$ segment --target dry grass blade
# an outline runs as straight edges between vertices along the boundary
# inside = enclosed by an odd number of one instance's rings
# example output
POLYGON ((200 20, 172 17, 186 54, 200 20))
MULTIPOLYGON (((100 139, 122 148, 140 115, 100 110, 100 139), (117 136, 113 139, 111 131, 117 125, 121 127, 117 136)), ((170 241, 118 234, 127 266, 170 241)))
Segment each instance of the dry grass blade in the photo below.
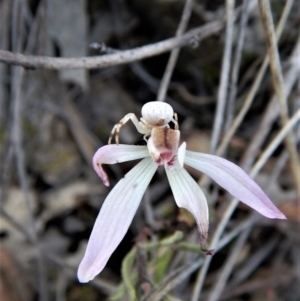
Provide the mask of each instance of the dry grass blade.
POLYGON ((20 185, 24 194, 25 201, 27 206, 28 215, 30 220, 30 227, 29 232, 36 251, 36 256, 39 274, 39 296, 41 301, 47 301, 48 299, 45 274, 45 267, 43 257, 38 247, 37 242, 37 231, 33 211, 31 204, 29 193, 29 185, 27 176, 25 168, 25 158, 22 146, 22 133, 20 119, 21 121, 21 87, 24 74, 24 69, 21 67, 14 67, 13 78, 13 82, 12 89, 13 100, 12 137, 13 141, 12 142, 16 158, 16 166, 19 178, 20 185))
MULTIPOLYGON (((164 101, 172 75, 174 69, 180 52, 180 48, 176 48, 171 51, 171 52, 169 60, 159 88, 157 99, 157 101, 164 101)), ((184 8, 178 28, 176 33, 176 37, 179 38, 183 34, 187 27, 190 16, 192 11, 193 5, 194 0, 186 0, 184 8)))
POLYGON ((235 0, 226 0, 226 26, 225 43, 221 70, 220 83, 218 92, 218 96, 216 113, 214 121, 210 152, 210 153, 214 154, 217 147, 223 123, 224 114, 229 82, 229 75, 230 71, 232 48, 233 44, 234 14, 234 10, 235 0))
MULTIPOLYGON (((289 122, 287 99, 283 78, 280 61, 277 45, 273 22, 272 18, 272 14, 269 1, 267 0, 259 0, 259 4, 263 26, 265 35, 268 53, 270 60, 270 64, 274 89, 275 90, 280 107, 280 114, 283 127, 289 122)), ((291 170, 293 174, 295 186, 300 198, 300 168, 299 170, 300 163, 296 148, 295 139, 292 132, 287 135, 285 142, 287 149, 290 155, 290 162, 291 170)))
MULTIPOLYGON (((255 174, 256 175, 266 162, 267 160, 279 145, 286 136, 290 133, 292 129, 300 120, 300 107, 298 110, 292 117, 285 125, 269 145, 261 155, 259 159, 253 167, 252 170, 251 175, 255 174)), ((294 167, 299 168, 299 164, 294 167)))
POLYGON ((229 88, 229 94, 228 98, 226 118, 225 127, 225 132, 228 131, 233 119, 234 113, 235 102, 236 100, 238 79, 240 68, 241 63, 242 53, 247 25, 249 14, 249 4, 250 0, 243 0, 242 12, 238 35, 237 40, 238 38, 236 49, 233 55, 234 59, 234 63, 233 61, 231 76, 229 88))
MULTIPOLYGON (((246 170, 249 170, 255 159, 254 154, 258 153, 259 149, 265 140, 274 122, 279 115, 279 108, 277 100, 275 95, 274 95, 268 105, 262 118, 262 120, 256 132, 251 141, 242 161, 244 166, 246 170)), ((300 65, 293 63, 295 59, 300 58, 300 37, 296 44, 289 60, 289 69, 285 76, 285 88, 287 95, 290 95, 293 87, 297 81, 299 77, 300 73, 300 65)))
POLYGON ((158 301, 162 299, 169 292, 188 277, 192 273, 197 269, 200 267, 203 262, 203 259, 198 259, 198 260, 188 266, 184 266, 175 271, 170 275, 164 279, 164 280, 159 286, 145 301, 158 301))
MULTIPOLYGON (((263 61, 262 65, 256 75, 255 79, 251 88, 249 92, 246 97, 244 104, 242 108, 238 114, 234 119, 232 125, 224 137, 221 143, 218 148, 217 153, 218 155, 222 155, 230 140, 242 122, 252 103, 264 76, 268 66, 269 60, 268 56, 266 56, 263 61)), ((278 25, 276 31, 277 40, 279 40, 282 33, 294 1, 295 0, 290 0, 286 2, 286 3, 283 11, 278 25)))
POLYGON ((248 228, 244 230, 235 243, 225 263, 217 280, 213 286, 211 290, 211 292, 209 296, 208 301, 218 301, 225 287, 231 272, 234 266, 237 257, 248 237, 252 229, 248 228))
MULTIPOLYGON (((245 99, 243 106, 233 121, 232 124, 224 136, 215 154, 222 156, 229 143, 244 119, 252 104, 255 96, 260 86, 268 66, 269 60, 268 56, 266 55, 250 89, 250 90, 245 99)), ((279 21, 278 25, 276 29, 276 34, 278 40, 282 33, 287 21, 287 19, 291 10, 294 0, 290 0, 286 2, 286 3, 279 21)), ((248 162, 254 161, 256 152, 250 145, 251 151, 246 151, 245 160, 248 162)), ((200 181, 200 186, 203 186, 207 181, 207 176, 203 175, 200 181)), ((257 139, 261 141, 264 140, 263 135, 260 136, 260 131, 257 139)), ((250 168, 249 164, 245 164, 245 170, 249 170, 250 168)), ((263 131, 266 131, 267 127, 264 127, 263 131)), ((270 110, 274 113, 274 109, 270 110)))

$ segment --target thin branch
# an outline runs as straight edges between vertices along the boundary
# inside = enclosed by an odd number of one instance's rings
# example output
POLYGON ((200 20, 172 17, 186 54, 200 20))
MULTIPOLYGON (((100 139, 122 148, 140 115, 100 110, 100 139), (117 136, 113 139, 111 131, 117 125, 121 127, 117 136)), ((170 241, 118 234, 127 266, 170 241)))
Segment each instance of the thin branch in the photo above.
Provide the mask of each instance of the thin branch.
MULTIPOLYGON (((271 100, 268 105, 261 122, 247 149, 243 157, 242 161, 244 166, 247 171, 253 163, 255 159, 259 149, 264 142, 268 134, 273 123, 277 118, 279 114, 279 106, 275 95, 274 94, 271 100)), ((299 60, 300 58, 300 36, 293 51, 289 63, 290 67, 285 76, 285 87, 287 95, 290 95, 292 89, 300 75, 300 64, 294 63, 295 58, 299 60)))
POLYGON ((199 259, 182 267, 181 267, 174 271, 170 273, 170 275, 164 279, 164 280, 158 287, 147 299, 147 301, 157 301, 162 300, 163 297, 170 291, 175 287, 178 285, 194 272, 194 271, 200 267, 203 262, 202 258, 199 259))
POLYGON ((259 266, 264 259, 268 256, 269 256, 273 249, 278 246, 279 239, 278 235, 276 235, 268 241, 265 242, 264 246, 257 251, 248 258, 247 263, 234 273, 235 274, 233 280, 229 283, 229 287, 232 288, 238 285, 248 278, 259 266))
POLYGON ((215 249, 217 251, 218 251, 224 247, 232 241, 236 236, 240 235, 240 233, 244 231, 248 228, 252 228, 254 224, 258 222, 261 218, 259 214, 255 212, 251 212, 253 213, 244 221, 238 225, 220 239, 215 249))
POLYGON ((216 148, 218 144, 219 139, 223 122, 224 113, 225 105, 227 98, 230 68, 233 38, 234 16, 234 10, 235 0, 226 0, 226 23, 225 46, 222 62, 222 67, 221 71, 220 84, 218 92, 218 97, 216 113, 214 121, 212 137, 211 142, 210 152, 215 153, 216 148))
MULTIPOLYGON (((268 53, 270 60, 270 64, 272 76, 273 84, 276 93, 280 108, 280 113, 282 125, 285 126, 289 121, 287 101, 283 78, 277 44, 272 17, 272 14, 269 1, 267 0, 259 0, 259 6, 265 35, 268 53)), ((300 170, 299 168, 300 164, 293 133, 291 131, 286 137, 285 144, 290 156, 290 164, 296 189, 299 197, 300 197, 300 170)))
POLYGON ((236 48, 234 55, 234 60, 233 64, 231 77, 229 89, 229 94, 228 98, 226 119, 225 126, 225 132, 228 130, 232 123, 234 112, 235 103, 237 92, 237 85, 240 67, 243 47, 246 30, 246 26, 248 21, 249 13, 249 4, 250 0, 243 0, 243 8, 240 23, 238 36, 238 40, 236 48))
MULTIPOLYGON (((252 173, 257 174, 258 172, 264 165, 268 159, 273 153, 277 148, 284 138, 290 133, 292 128, 300 121, 300 109, 298 109, 291 119, 288 120, 288 121, 272 141, 266 149, 261 155, 259 159, 253 167, 252 169, 252 173)), ((299 168, 300 165, 297 165, 296 168, 299 168)))
MULTIPOLYGON (((42 254, 38 246, 37 231, 33 212, 32 203, 29 194, 29 185, 25 167, 25 158, 22 146, 22 132, 21 121, 22 99, 22 85, 24 77, 24 69, 21 67, 13 67, 12 70, 11 97, 12 109, 11 116, 12 114, 11 122, 10 135, 12 147, 15 155, 16 168, 18 175, 20 185, 24 196, 30 228, 27 233, 30 235, 30 240, 33 244, 35 248, 34 250, 37 263, 39 290, 39 300, 44 301, 48 301, 47 283, 46 279, 44 262, 42 254)), ((22 48, 25 26, 25 20, 24 13, 26 4, 15 0, 13 4, 12 32, 13 50, 20 51, 22 48)))
MULTIPOLYGON (((210 245, 217 245, 224 230, 231 216, 239 202, 237 199, 233 199, 230 203, 223 215, 221 220, 216 230, 215 231, 211 242, 210 245)), ((212 259, 212 256, 207 256, 202 267, 202 268, 198 274, 194 288, 192 297, 192 301, 196 301, 199 300, 204 282, 210 263, 212 259)))
MULTIPOLYGON (((217 155, 222 156, 235 132, 242 122, 252 103, 261 83, 268 66, 269 60, 268 56, 266 55, 262 64, 257 74, 254 82, 250 89, 249 93, 247 95, 243 106, 234 120, 230 128, 222 140, 216 152, 217 155)), ((273 98, 268 107, 266 115, 267 120, 266 122, 264 117, 254 141, 251 143, 244 156, 243 164, 243 168, 248 171, 256 157, 256 154, 259 147, 265 139, 269 128, 265 123, 271 124, 273 119, 278 115, 276 107, 272 104, 277 100, 273 98)), ((293 4, 294 0, 288 0, 286 3, 280 18, 276 31, 278 41, 282 33, 293 4)), ((289 96, 293 85, 298 75, 300 69, 298 64, 291 64, 291 68, 286 77, 286 91, 289 96)), ((299 56, 300 46, 300 40, 298 40, 292 55, 291 61, 293 62, 294 56, 299 56)), ((203 186, 207 184, 208 178, 206 175, 202 175, 200 182, 200 186, 203 186)))
POLYGON ((13 104, 13 109, 12 142, 16 158, 16 165, 20 183, 21 188, 24 194, 25 201, 27 209, 27 213, 29 218, 30 224, 30 232, 31 240, 34 244, 36 248, 35 250, 37 259, 39 276, 39 296, 41 301, 47 301, 48 299, 47 294, 45 272, 45 268, 43 258, 41 252, 38 248, 37 243, 37 232, 34 218, 33 213, 32 203, 29 196, 29 187, 25 169, 25 165, 24 154, 21 143, 22 139, 22 134, 21 127, 20 123, 21 119, 20 113, 21 109, 21 88, 22 82, 24 75, 24 69, 21 67, 14 67, 13 70, 12 96, 13 104))
MULTIPOLYGON (((159 88, 157 99, 157 101, 164 101, 171 78, 174 69, 180 52, 180 48, 174 48, 171 52, 171 54, 164 74, 159 88)), ((186 30, 190 16, 192 11, 193 5, 194 0, 185 0, 185 4, 179 25, 176 34, 176 38, 180 38, 186 30)))
MULTIPOLYGON (((10 14, 10 4, 8 0, 6 1, 1 1, 0 4, 0 48, 3 49, 8 49, 9 45, 9 35, 8 22, 10 14)), ((4 108, 5 101, 7 94, 6 88, 5 81, 7 81, 7 66, 2 64, 0 64, 0 126, 4 126, 5 123, 7 119, 4 108)))
MULTIPOLYGON (((236 227, 230 232, 225 235, 218 243, 217 247, 216 248, 217 251, 222 248, 230 241, 241 232, 248 228, 254 227, 252 226, 261 219, 260 215, 257 212, 253 211, 250 217, 247 218, 244 222, 240 224, 236 227)), ((288 158, 288 154, 285 150, 281 155, 277 161, 276 165, 275 166, 271 172, 271 175, 266 186, 266 190, 265 191, 267 194, 271 192, 272 186, 275 182, 276 181, 285 165, 285 163, 288 158)))
MULTIPOLYGON (((290 120, 288 124, 279 132, 270 144, 268 148, 264 151, 255 165, 250 172, 250 176, 254 179, 260 170, 276 148, 283 140, 287 134, 297 123, 300 119, 300 108, 290 120)), ((226 209, 210 243, 211 246, 217 245, 223 232, 224 232, 226 226, 232 214, 237 206, 239 202, 237 199, 232 199, 229 205, 226 209)), ((193 296, 193 300, 197 301, 199 299, 201 290, 204 283, 205 277, 212 259, 212 256, 206 256, 204 263, 200 272, 198 275, 194 289, 193 296)))
POLYGON ((223 300, 235 300, 237 296, 248 293, 249 294, 254 294, 255 291, 260 291, 258 292, 269 290, 278 286, 287 285, 292 282, 291 281, 292 277, 293 279, 293 275, 290 271, 280 270, 280 272, 279 269, 276 271, 274 271, 270 277, 259 277, 244 283, 238 287, 237 287, 233 289, 229 292, 221 296, 220 301, 223 300))
POLYGON ((211 293, 208 299, 208 301, 218 301, 227 283, 229 277, 236 262, 236 258, 237 258, 249 235, 252 229, 249 227, 244 230, 238 238, 233 247, 231 250, 231 252, 226 261, 221 269, 221 272, 217 280, 214 284, 211 290, 211 293))
POLYGON ((42 56, 27 56, 20 53, 13 53, 9 51, 0 50, 0 62, 22 66, 26 68, 37 68, 60 69, 79 69, 77 68, 94 69, 129 63, 164 53, 176 48, 185 46, 190 44, 192 39, 196 39, 200 41, 207 37, 220 31, 223 27, 223 21, 215 21, 189 31, 184 35, 179 38, 172 38, 156 43, 140 47, 101 56, 76 58, 57 58, 42 56))
POLYGON ((1 155, 1 163, 2 163, 0 167, 0 188, 1 186, 0 193, 0 213, 3 208, 4 202, 7 196, 7 190, 9 181, 11 176, 11 172, 12 168, 11 167, 13 156, 13 147, 9 140, 6 144, 7 144, 4 148, 3 152, 1 155))
MULTIPOLYGON (((266 55, 262 64, 255 78, 255 80, 245 100, 243 107, 235 118, 229 130, 226 134, 217 150, 217 155, 222 155, 228 144, 239 126, 242 122, 252 103, 260 85, 264 76, 268 66, 269 60, 268 56, 266 55)), ((287 1, 282 13, 281 17, 276 30, 277 39, 279 39, 281 35, 291 9, 294 0, 287 1)))
POLYGON ((4 219, 5 217, 6 221, 20 233, 25 237, 26 241, 33 245, 34 245, 34 240, 33 242, 31 233, 28 232, 26 228, 24 228, 24 225, 22 225, 11 216, 5 209, 1 207, 0 210, 0 214, 4 219))

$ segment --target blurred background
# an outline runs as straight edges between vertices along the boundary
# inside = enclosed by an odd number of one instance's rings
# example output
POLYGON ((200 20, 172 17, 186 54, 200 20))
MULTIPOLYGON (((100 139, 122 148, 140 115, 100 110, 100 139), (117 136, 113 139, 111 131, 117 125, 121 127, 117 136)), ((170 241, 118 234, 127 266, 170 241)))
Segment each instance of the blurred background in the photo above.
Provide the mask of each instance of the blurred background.
MULTIPOLYGON (((112 128, 126 113, 134 113, 139 119, 142 105, 155 99, 171 53, 167 52, 133 63, 90 70, 86 69, 71 70, 29 69, 0 63, 0 207, 0 300, 5 301, 54 300, 58 301, 133 300, 174 300, 293 301, 300 300, 300 272, 299 201, 296 190, 296 181, 291 172, 289 155, 283 142, 265 163, 255 179, 273 201, 287 217, 287 221, 267 219, 240 203, 228 222, 224 218, 233 198, 213 182, 191 169, 187 169, 201 185, 209 202, 210 214, 209 243, 215 236, 220 223, 224 221, 222 235, 209 247, 218 249, 216 254, 208 259, 200 249, 196 226, 192 216, 176 207, 164 170, 159 169, 146 192, 139 209, 126 236, 112 256, 103 272, 88 284, 79 284, 76 274, 95 220, 103 202, 110 190, 137 162, 128 162, 112 166, 104 166, 112 182, 109 188, 104 186, 93 170, 91 159, 96 150, 107 143, 112 128)), ((266 54, 266 42, 257 1, 222 1, 194 0, 192 4, 187 31, 219 20, 222 25, 219 30, 198 41, 196 37, 181 49, 169 86, 166 100, 178 115, 182 141, 186 141, 190 150, 209 153, 220 89, 221 75, 225 71, 223 55, 227 46, 231 49, 226 102, 218 146, 222 142, 239 113, 247 107, 246 113, 219 155, 239 165, 249 173, 253 165, 281 128, 278 105, 273 89, 271 72, 266 66, 259 81, 266 54), (232 43, 228 42, 228 24, 225 19, 228 15, 230 3, 234 4, 231 17, 232 43)), ((79 57, 104 55, 117 51, 152 44, 175 36, 185 4, 185 0, 0 0, 0 49, 36 56, 65 57, 79 57)), ((290 117, 300 107, 299 78, 299 36, 300 10, 298 1, 270 0, 275 28, 281 19, 283 29, 278 45, 287 97, 287 104, 290 117)), ((144 145, 143 138, 129 121, 121 130, 120 143, 144 145)))

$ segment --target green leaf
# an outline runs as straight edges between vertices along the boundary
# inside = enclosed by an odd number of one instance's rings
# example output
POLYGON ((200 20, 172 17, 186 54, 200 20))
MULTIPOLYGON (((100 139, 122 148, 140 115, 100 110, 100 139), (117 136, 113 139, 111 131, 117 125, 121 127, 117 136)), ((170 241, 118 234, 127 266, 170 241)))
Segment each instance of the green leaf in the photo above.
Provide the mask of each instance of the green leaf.
POLYGON ((137 299, 137 295, 134 286, 135 281, 132 280, 134 280, 131 276, 131 270, 136 256, 137 250, 135 246, 126 256, 123 261, 122 264, 121 272, 124 283, 130 298, 130 301, 136 301, 137 299))

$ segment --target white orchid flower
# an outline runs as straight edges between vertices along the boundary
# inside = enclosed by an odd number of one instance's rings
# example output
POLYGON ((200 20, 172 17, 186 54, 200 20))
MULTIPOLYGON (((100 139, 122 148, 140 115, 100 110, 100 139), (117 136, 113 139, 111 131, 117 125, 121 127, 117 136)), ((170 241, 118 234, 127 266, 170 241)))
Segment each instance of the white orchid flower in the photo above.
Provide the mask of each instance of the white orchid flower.
MULTIPOLYGON (((188 210, 195 218, 199 232, 201 248, 203 248, 207 240, 209 223, 208 216, 208 207, 206 198, 200 187, 184 168, 184 164, 206 174, 235 197, 268 218, 286 219, 262 190, 240 167, 222 158, 208 154, 186 151, 186 142, 178 148, 180 135, 180 131, 171 129, 164 124, 157 126, 153 125, 150 129, 151 135, 147 142, 147 146, 124 145, 120 144, 101 147, 95 154, 93 158, 93 167, 105 185, 109 187, 109 181, 107 175, 103 169, 101 164, 112 164, 144 158, 118 182, 108 195, 100 211, 89 239, 85 254, 78 269, 78 278, 80 282, 87 282, 91 280, 102 271, 110 257, 125 235, 137 210, 144 193, 158 167, 164 166, 177 206, 188 210)), ((114 128, 112 133, 118 134, 120 126, 131 118, 136 126, 138 121, 128 114, 125 121, 119 123, 119 128, 114 128)), ((149 135, 149 128, 146 129, 139 124, 139 132, 149 135)), ((146 120, 141 119, 144 124, 148 125, 146 120)), ((165 123, 169 123, 171 119, 167 119, 165 123)), ((208 250, 208 254, 213 253, 208 250)))

